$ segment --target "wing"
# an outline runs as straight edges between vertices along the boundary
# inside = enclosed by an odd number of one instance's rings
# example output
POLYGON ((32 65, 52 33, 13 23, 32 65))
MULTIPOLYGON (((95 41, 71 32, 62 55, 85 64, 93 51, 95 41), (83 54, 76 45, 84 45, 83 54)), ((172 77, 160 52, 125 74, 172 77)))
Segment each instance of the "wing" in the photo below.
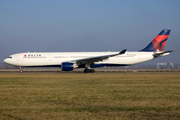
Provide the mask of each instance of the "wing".
POLYGON ((88 64, 93 64, 93 63, 105 60, 111 57, 114 57, 115 56, 124 54, 126 51, 126 49, 125 49, 120 52, 116 54, 107 55, 101 56, 93 57, 82 59, 80 59, 75 61, 73 61, 77 63, 77 65, 88 64))

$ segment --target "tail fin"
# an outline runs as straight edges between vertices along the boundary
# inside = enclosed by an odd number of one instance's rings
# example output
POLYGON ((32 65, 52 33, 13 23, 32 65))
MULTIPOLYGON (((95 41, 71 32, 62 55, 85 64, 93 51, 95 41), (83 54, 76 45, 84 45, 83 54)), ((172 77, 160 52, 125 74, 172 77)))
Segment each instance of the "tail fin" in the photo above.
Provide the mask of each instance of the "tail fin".
POLYGON ((148 52, 153 51, 163 51, 164 48, 167 40, 169 36, 171 30, 164 29, 166 30, 162 30, 153 40, 148 46, 141 50, 139 51, 150 51, 148 52))

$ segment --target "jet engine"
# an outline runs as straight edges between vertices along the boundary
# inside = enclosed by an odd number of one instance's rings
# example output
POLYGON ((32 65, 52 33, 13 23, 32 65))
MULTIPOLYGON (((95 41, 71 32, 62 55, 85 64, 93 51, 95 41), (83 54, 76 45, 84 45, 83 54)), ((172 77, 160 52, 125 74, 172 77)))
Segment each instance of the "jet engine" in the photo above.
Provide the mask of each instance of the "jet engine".
POLYGON ((76 63, 64 62, 61 64, 61 67, 62 71, 73 71, 73 69, 78 67, 76 63))

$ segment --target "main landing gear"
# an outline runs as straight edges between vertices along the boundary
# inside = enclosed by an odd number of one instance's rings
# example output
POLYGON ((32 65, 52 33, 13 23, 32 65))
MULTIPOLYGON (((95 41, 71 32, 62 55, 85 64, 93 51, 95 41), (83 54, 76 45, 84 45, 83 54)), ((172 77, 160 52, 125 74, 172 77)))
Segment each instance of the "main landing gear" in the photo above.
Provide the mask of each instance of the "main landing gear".
POLYGON ((84 68, 84 73, 94 73, 96 71, 94 69, 90 69, 86 68, 85 70, 84 68))
POLYGON ((94 73, 95 71, 95 70, 90 68, 90 64, 85 64, 84 74, 85 73, 94 73))

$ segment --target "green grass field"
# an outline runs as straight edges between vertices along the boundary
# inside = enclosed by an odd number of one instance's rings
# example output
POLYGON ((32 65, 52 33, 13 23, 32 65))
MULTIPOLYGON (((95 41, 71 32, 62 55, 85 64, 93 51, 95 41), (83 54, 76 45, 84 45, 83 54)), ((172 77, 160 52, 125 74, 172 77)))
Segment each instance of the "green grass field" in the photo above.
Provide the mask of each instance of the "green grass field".
POLYGON ((25 73, 21 74, 17 73, 10 73, 0 74, 0 119, 15 119, 19 120, 34 119, 42 120, 43 119, 138 119, 136 120, 143 119, 180 119, 180 73, 164 73, 158 72, 160 73, 97 73, 93 74, 73 73, 25 73))

